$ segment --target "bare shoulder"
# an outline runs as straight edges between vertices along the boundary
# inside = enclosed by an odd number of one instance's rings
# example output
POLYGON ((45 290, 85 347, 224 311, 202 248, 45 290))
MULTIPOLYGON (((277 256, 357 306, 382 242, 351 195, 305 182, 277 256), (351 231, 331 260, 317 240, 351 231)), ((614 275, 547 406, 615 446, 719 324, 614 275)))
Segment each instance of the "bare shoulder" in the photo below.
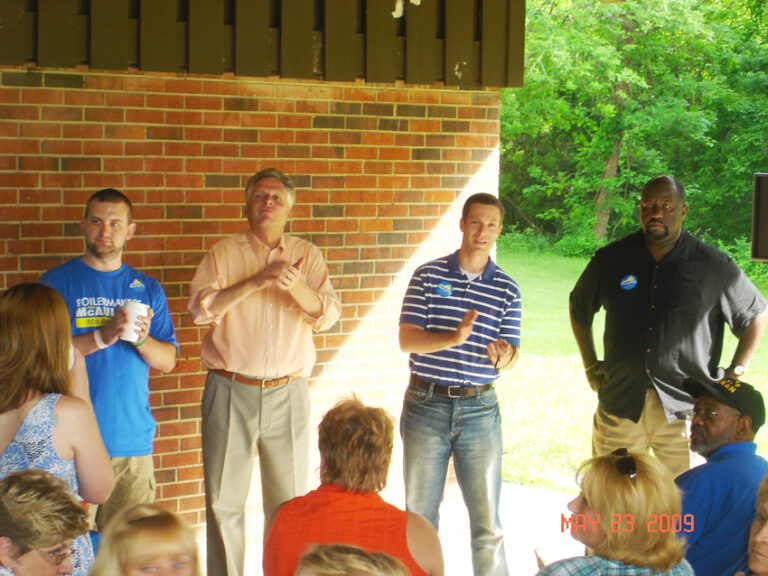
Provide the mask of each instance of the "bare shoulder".
POLYGON ((408 547, 414 559, 430 576, 442 576, 444 572, 444 565, 441 545, 436 530, 428 521, 418 514, 411 512, 407 512, 408 516, 406 531, 408 547))

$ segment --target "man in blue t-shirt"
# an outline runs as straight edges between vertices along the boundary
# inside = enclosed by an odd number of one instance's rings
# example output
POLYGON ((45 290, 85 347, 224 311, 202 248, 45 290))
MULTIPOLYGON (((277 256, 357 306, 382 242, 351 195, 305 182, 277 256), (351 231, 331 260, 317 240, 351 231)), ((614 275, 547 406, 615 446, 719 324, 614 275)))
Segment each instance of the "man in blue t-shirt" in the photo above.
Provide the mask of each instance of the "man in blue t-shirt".
POLYGON ((520 340, 521 299, 518 285, 490 259, 489 254, 502 229, 503 208, 498 198, 481 192, 470 197, 464 204, 460 227, 463 233, 462 244, 457 252, 427 263, 416 270, 408 287, 401 310, 399 335, 401 350, 410 353, 411 374, 401 417, 401 433, 403 437, 407 510, 424 516, 437 530, 439 506, 442 500, 449 457, 453 456, 455 472, 470 516, 474 576, 506 576, 508 572, 498 511, 501 482, 502 441, 500 413, 493 385, 500 371, 515 366, 520 340))
POLYGON ((149 367, 168 373, 175 366, 177 349, 174 329, 163 289, 156 280, 123 263, 122 256, 126 243, 134 234, 137 225, 132 221, 132 207, 128 198, 116 189, 103 189, 91 196, 86 205, 84 218, 81 223, 86 249, 83 255, 45 273, 40 281, 58 290, 67 303, 71 317, 74 346, 85 356, 92 402, 102 436, 112 461, 115 478, 114 490, 107 502, 98 507, 94 519, 101 530, 117 511, 139 503, 154 501, 155 485, 152 449, 156 426, 149 405, 149 367), (125 309, 127 302, 141 302, 149 307, 146 316, 139 316, 132 329, 128 327, 129 316, 125 309))
POLYGON ((694 569, 697 576, 731 576, 739 571, 747 573, 750 528, 755 517, 758 487, 768 471, 768 461, 756 454, 755 434, 765 422, 765 405, 761 394, 752 385, 726 377, 713 384, 688 379, 683 382, 683 388, 696 400, 691 421, 690 438, 691 450, 705 457, 708 462, 677 476, 676 482, 683 492, 682 521, 679 532, 687 539, 686 558, 694 569))

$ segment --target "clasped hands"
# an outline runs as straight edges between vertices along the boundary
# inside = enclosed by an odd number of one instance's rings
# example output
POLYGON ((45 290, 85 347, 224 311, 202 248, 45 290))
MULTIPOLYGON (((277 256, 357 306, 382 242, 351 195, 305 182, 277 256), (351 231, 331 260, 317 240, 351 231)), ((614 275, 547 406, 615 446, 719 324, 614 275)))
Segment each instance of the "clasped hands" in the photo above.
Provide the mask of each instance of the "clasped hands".
MULTIPOLYGON (((486 348, 488 357, 496 370, 499 371, 508 367, 512 367, 517 360, 519 349, 503 339, 499 339, 488 343, 486 348)), ((465 313, 456 330, 456 345, 460 345, 464 343, 470 335, 472 331, 473 325, 478 316, 478 310, 472 309, 465 313)))
POLYGON ((272 281, 280 289, 289 292, 293 290, 302 279, 302 275, 299 268, 305 258, 301 257, 292 265, 287 262, 281 260, 277 260, 269 263, 258 273, 253 277, 259 286, 263 287, 272 281))

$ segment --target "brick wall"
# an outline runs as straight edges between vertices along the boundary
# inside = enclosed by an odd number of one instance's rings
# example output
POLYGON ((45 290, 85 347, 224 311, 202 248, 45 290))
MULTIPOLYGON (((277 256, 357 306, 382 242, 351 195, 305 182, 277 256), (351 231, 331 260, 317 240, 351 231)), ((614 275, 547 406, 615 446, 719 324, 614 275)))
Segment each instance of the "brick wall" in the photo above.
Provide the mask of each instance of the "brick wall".
MULTIPOLYGON (((181 350, 177 367, 170 375, 152 375, 151 402, 160 429, 155 444, 159 500, 194 523, 204 522, 199 406, 205 376, 199 358, 199 342, 206 329, 193 326, 186 313, 189 281, 205 250, 223 236, 245 230, 242 208, 246 178, 261 168, 274 165, 294 177, 298 195, 289 230, 316 243, 324 252, 343 305, 343 317, 331 331, 316 336, 319 359, 312 382, 313 425, 339 397, 354 389, 364 401, 383 405, 398 415, 407 372, 407 357, 397 348, 397 318, 404 289, 414 267, 427 259, 454 250, 459 244, 458 222, 462 200, 472 192, 498 190, 499 93, 435 88, 162 75, 0 68, 0 288, 38 278, 42 272, 84 251, 78 224, 85 201, 96 189, 115 186, 134 201, 138 232, 130 242, 126 261, 159 279, 167 292, 181 350)), ((255 478, 252 501, 256 510, 261 491, 255 478)), ((390 479, 397 479, 399 460, 396 455, 390 479)))

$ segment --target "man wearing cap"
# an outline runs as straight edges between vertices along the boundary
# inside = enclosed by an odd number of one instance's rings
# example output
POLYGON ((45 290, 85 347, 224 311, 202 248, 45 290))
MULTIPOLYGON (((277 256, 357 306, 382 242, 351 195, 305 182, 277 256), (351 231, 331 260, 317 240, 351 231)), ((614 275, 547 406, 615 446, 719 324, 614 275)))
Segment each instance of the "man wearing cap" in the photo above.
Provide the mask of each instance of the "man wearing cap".
POLYGON ((683 184, 671 176, 659 176, 648 181, 642 189, 639 207, 640 230, 597 250, 569 296, 571 323, 589 384, 599 397, 593 421, 593 453, 601 456, 621 447, 640 452, 650 450, 676 476, 691 466, 684 414, 692 408, 692 399, 681 387, 686 377, 711 382, 726 376, 739 379, 748 367, 768 322, 768 310, 765 299, 736 264, 727 255, 691 235, 682 226, 688 210, 683 184), (591 326, 598 309, 605 308, 604 359, 598 359, 591 326), (725 325, 739 339, 734 355, 720 366, 725 325))
POLYGON ((686 557, 693 567, 697 576, 731 576, 739 571, 748 571, 748 544, 750 528, 755 516, 755 506, 758 487, 768 471, 768 461, 756 454, 755 434, 765 421, 765 408, 762 395, 750 384, 726 377, 713 384, 704 384, 692 379, 685 380, 682 387, 696 399, 690 431, 690 448, 707 459, 707 463, 694 468, 677 477, 676 482, 683 492, 683 520, 679 525, 688 545, 686 557))

